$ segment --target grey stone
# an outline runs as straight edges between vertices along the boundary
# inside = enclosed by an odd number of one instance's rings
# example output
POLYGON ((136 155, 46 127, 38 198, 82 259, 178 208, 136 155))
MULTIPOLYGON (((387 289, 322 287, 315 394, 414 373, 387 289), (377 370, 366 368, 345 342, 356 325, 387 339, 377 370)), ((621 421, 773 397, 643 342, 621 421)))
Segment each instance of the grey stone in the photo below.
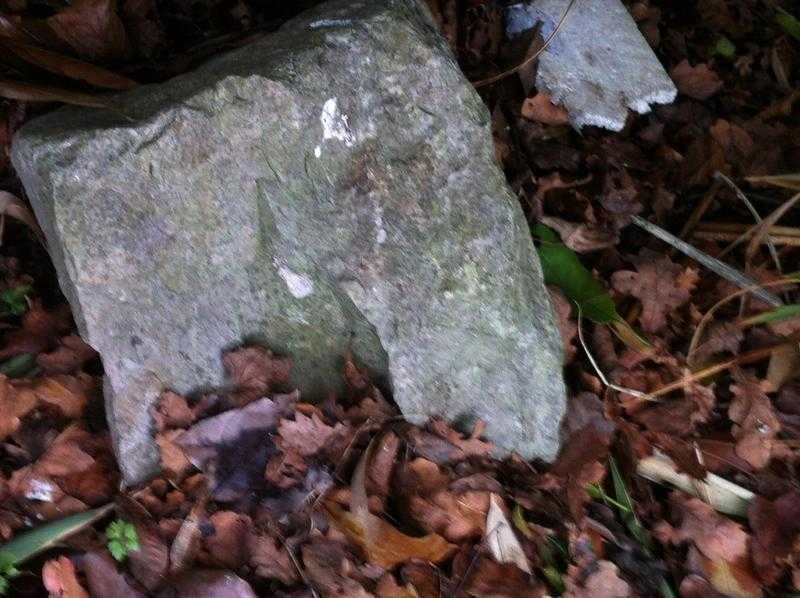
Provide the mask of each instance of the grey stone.
MULTIPOLYGON (((536 86, 550 94, 553 102, 566 108, 574 128, 593 125, 617 131, 623 129, 629 109, 643 114, 650 111, 650 104, 673 102, 678 91, 620 0, 576 0, 561 29, 539 59, 536 86)), ((569 4, 569 0, 536 0, 532 4, 518 3, 506 8, 506 31, 512 37, 542 22, 541 33, 546 37, 552 32, 569 4)))
POLYGON ((494 160, 488 112, 462 74, 422 2, 415 0, 332 1, 300 16, 275 33, 168 82, 113 95, 114 110, 62 109, 29 122, 13 140, 13 159, 49 241, 62 288, 73 307, 82 336, 103 356, 108 414, 121 468, 128 483, 143 479, 158 467, 149 410, 162 386, 184 393, 224 384, 220 352, 243 342, 258 342, 295 359, 294 381, 308 399, 339 389, 343 357, 349 349, 384 384, 407 416, 418 419, 433 413, 468 424, 480 417, 497 445, 529 457, 553 458, 558 448, 558 426, 565 408, 559 336, 525 218, 494 160))

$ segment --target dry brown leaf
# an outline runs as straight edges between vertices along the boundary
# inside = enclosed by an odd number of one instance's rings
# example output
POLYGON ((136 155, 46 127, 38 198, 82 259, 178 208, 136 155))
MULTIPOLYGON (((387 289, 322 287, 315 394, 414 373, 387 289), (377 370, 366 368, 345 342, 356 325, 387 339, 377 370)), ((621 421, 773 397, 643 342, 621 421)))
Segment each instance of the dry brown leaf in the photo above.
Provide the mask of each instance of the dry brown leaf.
MULTIPOLYGON (((633 595, 628 583, 620 577, 618 567, 609 561, 600 559, 597 563, 597 569, 588 575, 579 586, 576 582, 575 575, 567 575, 564 579, 566 587, 564 598, 627 598, 633 595)), ((577 571, 576 567, 570 567, 570 571, 577 571)))
POLYGON ((354 543, 362 549, 366 558, 370 563, 386 569, 411 559, 421 559, 436 563, 443 561, 458 548, 437 534, 429 534, 423 537, 412 537, 402 533, 393 526, 379 517, 367 512, 357 516, 340 508, 337 504, 327 501, 325 505, 332 523, 354 543))
POLYGON ((793 490, 772 501, 760 496, 755 497, 748 510, 748 522, 754 533, 751 552, 756 571, 760 579, 767 585, 775 584, 791 562, 797 540, 800 535, 800 493, 793 490))
POLYGON ((68 557, 61 556, 56 559, 50 560, 45 563, 42 569, 42 580, 43 584, 48 591, 50 598, 89 598, 89 595, 81 585, 77 578, 76 571, 74 566, 68 557))
POLYGON ((553 104, 550 95, 545 92, 539 92, 531 98, 526 98, 523 103, 521 109, 522 116, 528 119, 551 125, 560 125, 568 123, 568 112, 564 107, 553 104))
POLYGON ((729 408, 728 414, 734 425, 732 431, 733 436, 737 439, 736 454, 747 462, 755 469, 760 469, 767 465, 771 457, 774 444, 781 427, 773 406, 769 398, 754 379, 739 374, 737 384, 731 385, 731 390, 734 396, 729 408))
POLYGON ((300 580, 297 570, 288 553, 275 539, 265 534, 249 531, 247 541, 247 548, 249 555, 249 565, 254 568, 256 576, 265 579, 276 579, 285 585, 290 586, 300 580))
POLYGON ((617 271, 612 276, 612 284, 618 292, 631 295, 640 299, 643 308, 639 320, 644 330, 648 332, 658 332, 666 323, 668 314, 688 301, 691 293, 699 279, 697 271, 689 267, 685 268, 675 263, 667 256, 644 250, 634 261, 637 271, 617 271))
POLYGON ((157 529, 138 525, 136 527, 139 540, 139 549, 130 553, 127 561, 129 570, 135 579, 145 587, 151 593, 162 584, 165 579, 169 566, 169 549, 167 545, 161 538, 157 529))
POLYGON ((671 69, 670 75, 680 92, 692 98, 699 100, 706 100, 718 92, 724 84, 714 71, 710 69, 706 63, 700 63, 693 67, 687 60, 684 60, 671 69))
POLYGON ((115 0, 76 0, 56 14, 48 18, 47 22, 51 29, 81 57, 90 60, 108 61, 122 58, 128 53, 128 43, 124 25, 116 12, 117 4, 115 0))
POLYGON ((133 89, 138 83, 128 78, 92 64, 27 44, 20 43, 9 40, 0 41, 0 47, 4 46, 23 60, 50 72, 69 78, 85 82, 100 88, 119 90, 133 89))
POLYGON ((8 99, 31 102, 60 102, 79 106, 99 108, 108 108, 107 102, 95 96, 89 94, 62 89, 47 85, 41 85, 8 80, 0 80, 0 96, 8 99))
MULTIPOLYGON (((44 236, 33 213, 23 201, 15 195, 7 191, 0 191, 0 215, 8 216, 17 220, 23 223, 35 233, 38 238, 44 242, 44 236)), ((2 83, 0 83, 0 95, 3 95, 1 90, 2 83)))
POLYGON ((321 420, 317 413, 312 413, 311 418, 296 410, 294 420, 282 419, 278 427, 279 444, 283 450, 295 452, 304 457, 311 457, 324 449, 329 450, 333 444, 341 444, 341 439, 349 437, 349 427, 338 421, 334 426, 330 426, 321 420))
POLYGON ((48 353, 40 353, 37 357, 37 363, 42 369, 45 374, 68 374, 76 372, 87 362, 96 357, 96 351, 76 335, 69 335, 60 339, 59 344, 54 350, 48 353))
POLYGON ((25 393, 19 393, 16 385, 12 382, 4 375, 0 375, 0 440, 3 440, 16 431, 21 424, 21 419, 38 405, 38 399, 35 394, 31 392, 25 393))
POLYGON ((223 365, 228 376, 236 387, 230 395, 233 402, 238 405, 242 405, 266 396, 276 388, 287 384, 291 370, 291 361, 287 358, 277 357, 271 351, 259 346, 245 346, 228 353, 223 356, 223 365))
POLYGON ((248 560, 247 546, 248 532, 253 523, 249 516, 232 511, 218 511, 210 517, 209 521, 213 528, 213 534, 204 536, 204 544, 212 559, 224 567, 235 570, 242 566, 248 560))
POLYGON ((571 318, 572 308, 571 304, 560 288, 548 284, 547 288, 556 317, 561 337, 563 353, 563 360, 564 364, 570 363, 574 357, 577 350, 574 344, 574 341, 577 335, 577 323, 571 318))

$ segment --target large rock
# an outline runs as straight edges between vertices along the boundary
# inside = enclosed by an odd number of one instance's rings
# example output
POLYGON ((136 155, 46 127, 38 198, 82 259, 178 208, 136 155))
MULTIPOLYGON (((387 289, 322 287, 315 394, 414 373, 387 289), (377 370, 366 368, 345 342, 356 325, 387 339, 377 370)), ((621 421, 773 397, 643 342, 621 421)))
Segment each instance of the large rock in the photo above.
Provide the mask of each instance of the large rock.
POLYGON ((14 139, 12 158, 48 238, 63 290, 74 308, 81 334, 104 358, 108 418, 126 481, 142 480, 157 467, 149 409, 163 386, 185 393, 222 384, 221 351, 244 342, 257 342, 294 357, 296 385, 311 399, 338 386, 343 355, 349 350, 390 388, 397 403, 410 418, 436 413, 466 423, 481 417, 495 442, 529 457, 553 458, 558 448, 558 429, 565 405, 559 337, 526 221, 494 160, 486 108, 461 73, 422 2, 414 0, 342 0, 303 14, 274 34, 171 81, 114 96, 112 110, 62 109, 28 123, 14 139))

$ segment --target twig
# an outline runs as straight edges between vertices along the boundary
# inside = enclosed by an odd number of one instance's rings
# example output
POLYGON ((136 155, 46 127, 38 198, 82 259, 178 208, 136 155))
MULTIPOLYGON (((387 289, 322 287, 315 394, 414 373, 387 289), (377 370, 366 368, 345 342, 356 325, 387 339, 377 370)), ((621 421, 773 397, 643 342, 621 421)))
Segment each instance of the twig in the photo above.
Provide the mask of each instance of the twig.
POLYGON ((655 236, 716 273, 723 278, 742 288, 753 288, 753 295, 775 307, 783 305, 782 300, 775 295, 761 288, 755 280, 702 251, 699 250, 660 227, 634 214, 632 218, 633 223, 655 236))
POLYGON ((570 0, 567 6, 554 29, 539 49, 516 66, 491 77, 484 79, 472 82, 475 87, 477 88, 492 84, 510 75, 515 73, 531 64, 535 60, 546 50, 562 27, 576 0, 570 0))

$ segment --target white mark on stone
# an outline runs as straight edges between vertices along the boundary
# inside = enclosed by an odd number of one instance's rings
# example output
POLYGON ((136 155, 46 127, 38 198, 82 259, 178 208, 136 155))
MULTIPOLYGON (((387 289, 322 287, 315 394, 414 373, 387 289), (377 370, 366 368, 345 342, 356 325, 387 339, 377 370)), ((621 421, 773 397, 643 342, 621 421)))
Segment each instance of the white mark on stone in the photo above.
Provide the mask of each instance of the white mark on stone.
POLYGON ((291 294, 296 298, 304 298, 312 294, 314 289, 313 282, 305 276, 296 273, 284 266, 280 266, 278 272, 286 284, 291 294))
POLYGON ((29 489, 25 494, 25 498, 32 500, 36 500, 46 502, 52 502, 54 488, 50 483, 35 478, 31 480, 29 489))
POLYGON ((375 225, 377 229, 376 240, 379 245, 383 244, 387 238, 387 233, 383 226, 383 208, 379 205, 375 205, 375 215, 374 219, 375 225))
POLYGON ((323 141, 331 139, 336 139, 343 142, 347 147, 351 147, 355 143, 355 138, 350 129, 347 115, 341 113, 338 107, 338 102, 336 97, 331 97, 324 104, 320 119, 323 129, 323 141))
POLYGON ((322 150, 320 145, 317 145, 314 149, 314 154, 316 158, 320 158, 322 154, 322 150))
POLYGON ((313 22, 309 24, 309 29, 317 29, 330 27, 349 26, 354 22, 350 19, 322 19, 313 22))

